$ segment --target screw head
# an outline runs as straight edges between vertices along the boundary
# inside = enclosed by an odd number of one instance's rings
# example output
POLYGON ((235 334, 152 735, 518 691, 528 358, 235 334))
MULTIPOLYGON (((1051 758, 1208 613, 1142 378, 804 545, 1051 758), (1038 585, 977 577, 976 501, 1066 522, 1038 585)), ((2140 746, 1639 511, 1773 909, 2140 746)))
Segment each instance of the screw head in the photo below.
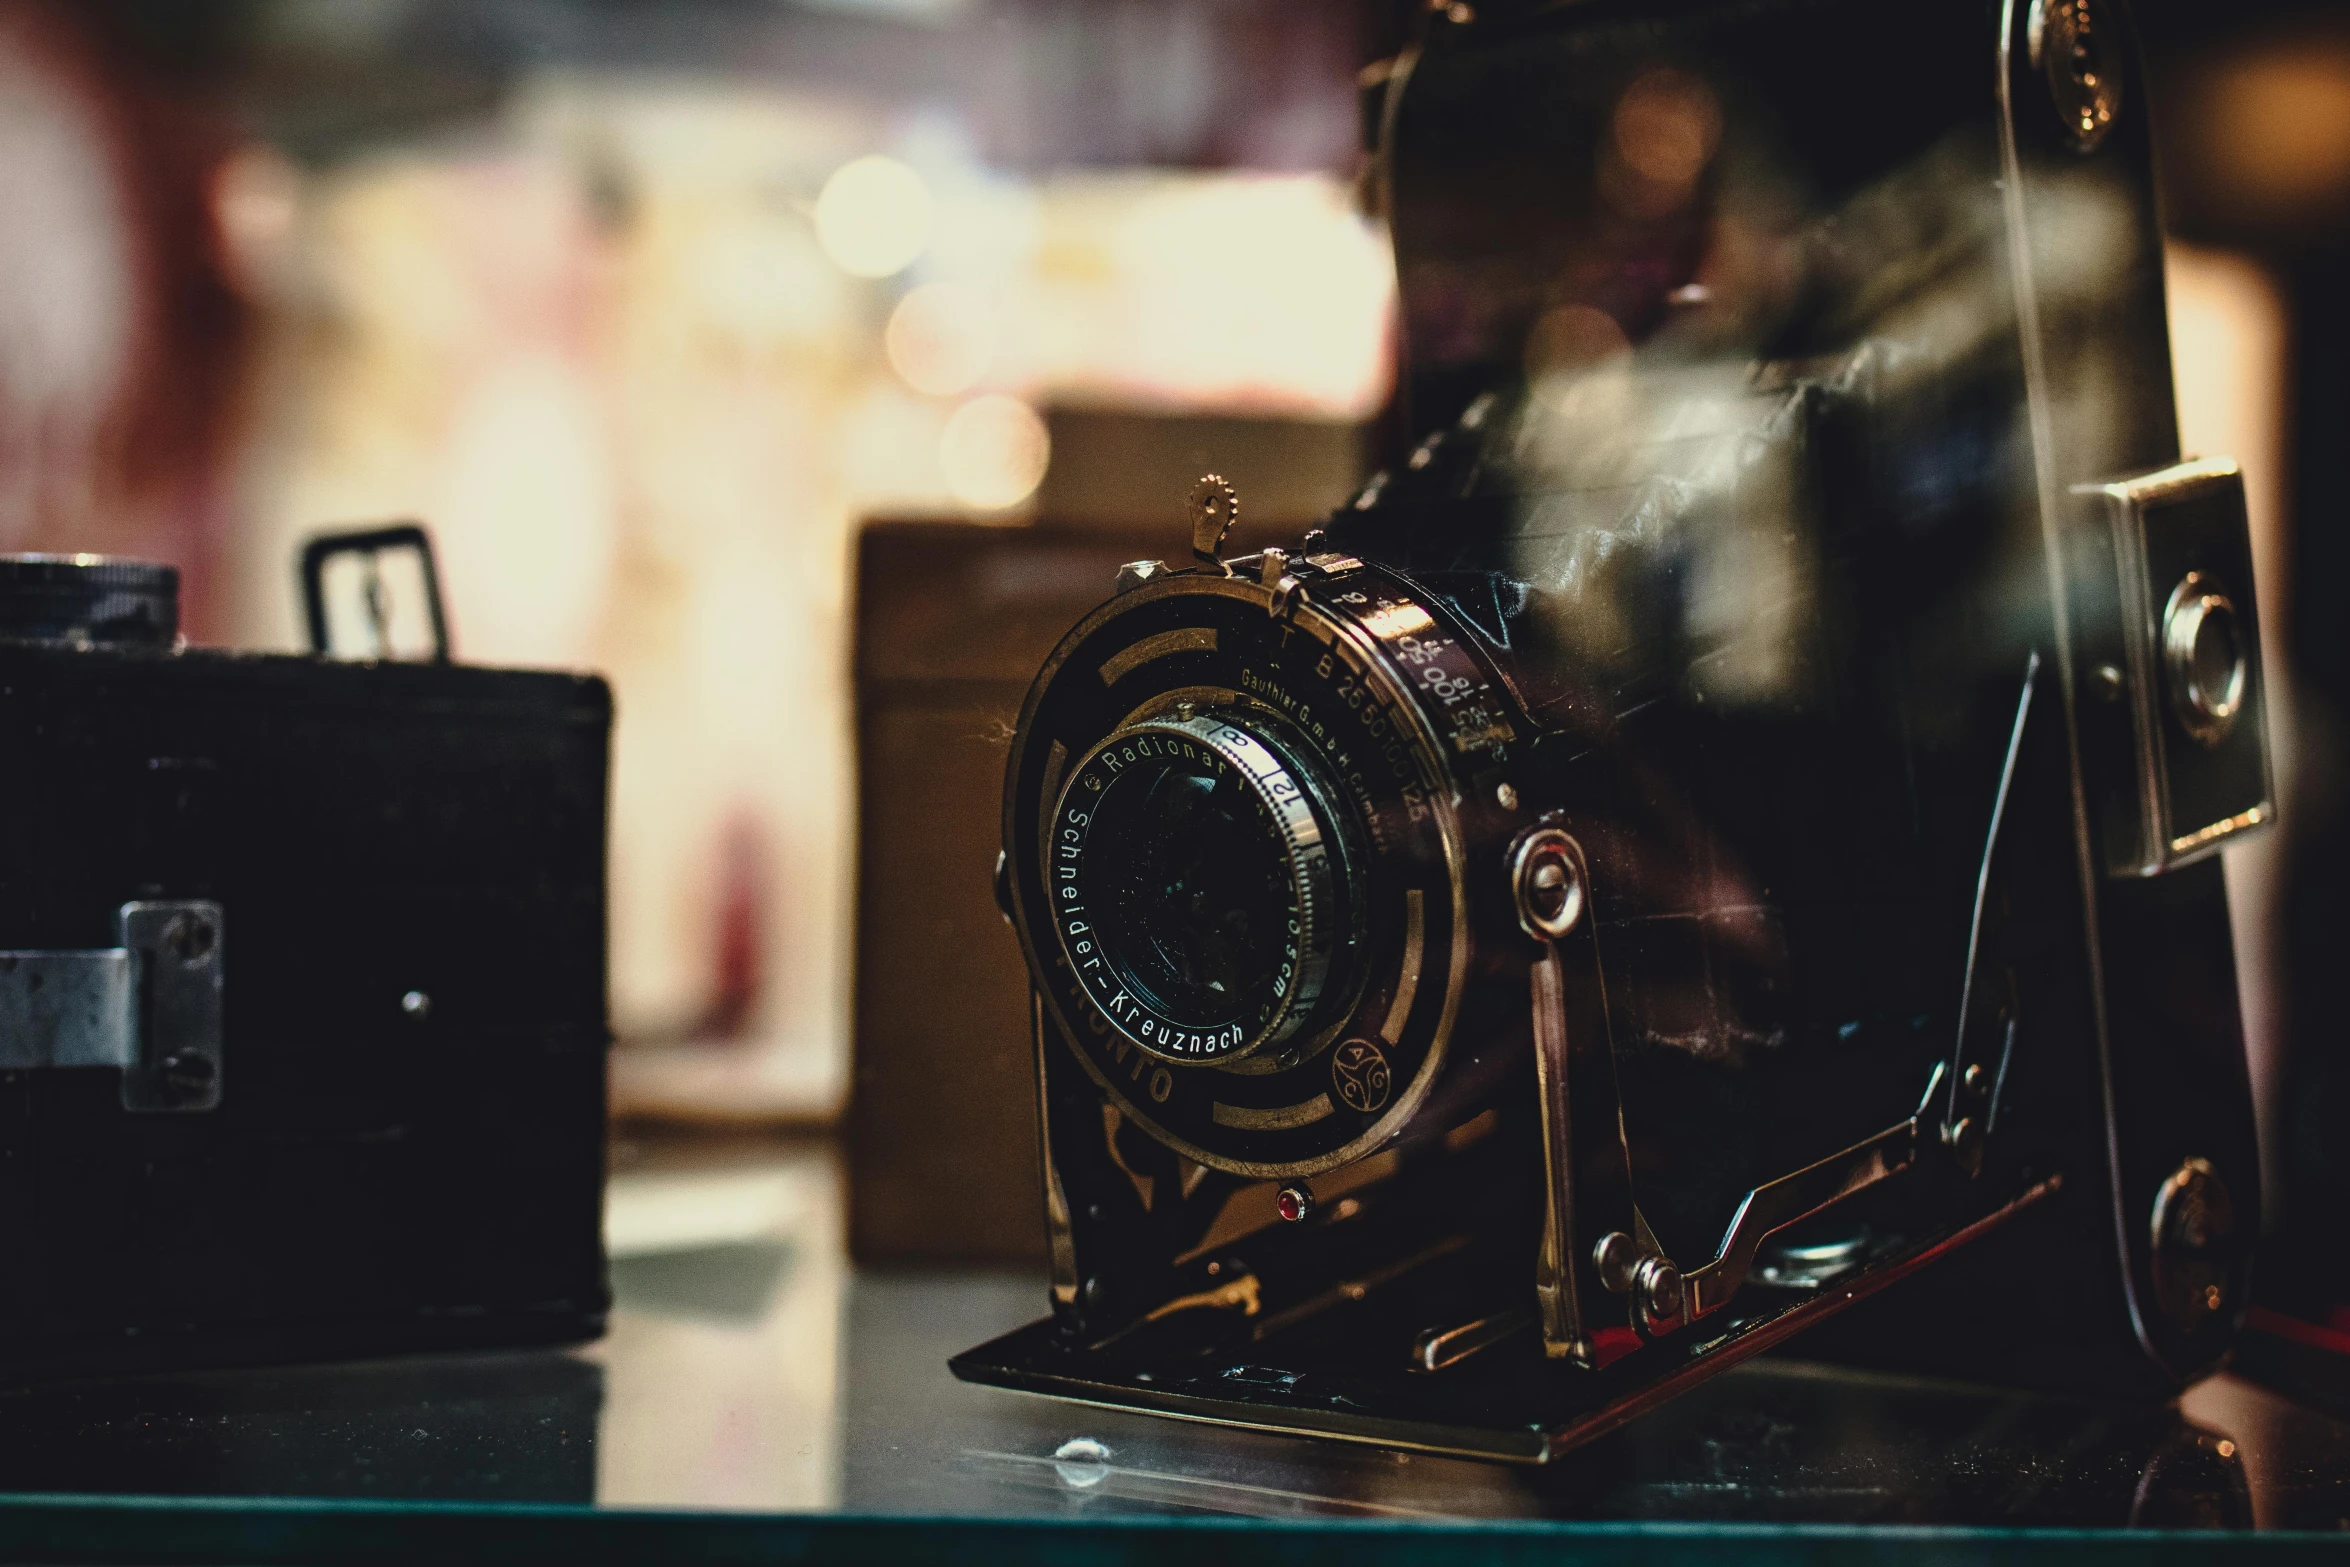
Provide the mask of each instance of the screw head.
POLYGON ((1518 793, 1510 783, 1504 782, 1497 786, 1495 793, 1496 802, 1504 811, 1514 811, 1518 809, 1520 801, 1518 793))
POLYGON ((1679 1325, 1684 1305, 1684 1282, 1677 1268, 1664 1257, 1652 1256, 1645 1259, 1634 1272, 1636 1293, 1643 1325, 1652 1334, 1667 1331, 1679 1325))
POLYGON ((1594 1247, 1593 1259, 1603 1287, 1614 1293, 1625 1293, 1633 1287, 1634 1272, 1642 1256, 1635 1238, 1625 1232, 1617 1231, 1604 1235, 1594 1247))
POLYGON ((198 915, 184 913, 174 917, 165 928, 164 944, 181 962, 191 964, 202 962, 212 954, 216 941, 216 931, 211 921, 198 915))
POLYGON ((1984 1132, 1980 1122, 1970 1117, 1963 1117, 1946 1128, 1943 1137, 1952 1150, 1957 1164, 1968 1177, 1978 1174, 1982 1164, 1984 1148, 1984 1132))
POLYGON ((1539 941, 1556 941, 1570 934, 1579 923, 1586 901, 1579 867, 1572 856, 1572 840, 1559 829, 1545 828, 1522 839, 1511 856, 1512 889, 1522 930, 1539 941))
POLYGON ((211 1089, 217 1077, 217 1067, 209 1057, 190 1052, 174 1052, 163 1057, 156 1065, 157 1076, 167 1095, 177 1103, 202 1097, 211 1089))
POLYGON ((1989 1075, 1981 1064, 1972 1064, 1965 1068, 1961 1081, 1963 1090, 1969 1098, 1979 1100, 1988 1094, 1991 1086, 1989 1075))
POLYGON ((1315 1207, 1315 1200, 1311 1188, 1301 1182, 1283 1186, 1277 1193, 1275 1201, 1276 1213, 1282 1221, 1292 1223, 1302 1222, 1311 1215, 1315 1207))

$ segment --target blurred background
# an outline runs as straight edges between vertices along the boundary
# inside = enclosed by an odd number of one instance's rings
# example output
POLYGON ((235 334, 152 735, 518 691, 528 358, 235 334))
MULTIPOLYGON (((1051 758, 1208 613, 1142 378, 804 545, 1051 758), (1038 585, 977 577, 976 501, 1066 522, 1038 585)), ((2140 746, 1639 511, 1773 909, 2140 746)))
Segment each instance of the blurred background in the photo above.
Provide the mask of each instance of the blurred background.
MULTIPOLYGON (((299 641, 291 552, 319 528, 413 517, 438 539, 461 658, 601 669, 617 689, 612 966, 623 1109, 709 1120, 827 1122, 846 1100, 852 960, 852 557, 861 522, 921 517, 974 527, 1167 524, 1202 459, 1243 467, 1255 515, 1298 523, 1334 503, 1359 474, 1359 427, 1387 396, 1389 274, 1379 236, 1353 209, 1358 66, 1377 51, 1374 21, 1353 4, 698 0, 677 5, 531 0, 294 0, 48 5, 9 0, 0 25, 0 548, 109 549, 177 563, 194 640, 271 649, 299 641)), ((1066 597, 1046 562, 1027 596, 1066 597)))
MULTIPOLYGON (((300 645, 293 551, 316 530, 417 519, 437 538, 460 658, 602 670, 617 692, 611 932, 620 1326, 689 1366, 698 1329, 660 1325, 660 1279, 631 1259, 724 1252, 756 1289, 776 1235, 814 1245, 778 1343, 836 1332, 840 1242, 862 1263, 1034 1262, 1041 1254, 1019 959, 988 897, 1003 741, 1035 664, 1127 559, 1177 550, 1184 488, 1209 467, 1239 482, 1245 543, 1293 536, 1383 459, 1396 349, 1384 238, 1357 201, 1363 74, 1408 39, 1420 7, 1397 0, 0 0, 0 549, 112 550, 176 563, 193 640, 265 649, 300 645), (834 1148, 859 1172, 844 1210, 834 1148)), ((2230 853, 2228 868, 2271 1180, 2319 1169, 2349 1056, 2330 1002, 2350 875, 2342 781, 2350 756, 2350 296, 2350 16, 2289 0, 2139 0, 2162 136, 2179 399, 2188 450, 2239 455, 2251 481, 2286 827, 2230 853)), ((791 1408, 835 1396, 821 1356, 761 1425, 790 1465, 791 1408)))

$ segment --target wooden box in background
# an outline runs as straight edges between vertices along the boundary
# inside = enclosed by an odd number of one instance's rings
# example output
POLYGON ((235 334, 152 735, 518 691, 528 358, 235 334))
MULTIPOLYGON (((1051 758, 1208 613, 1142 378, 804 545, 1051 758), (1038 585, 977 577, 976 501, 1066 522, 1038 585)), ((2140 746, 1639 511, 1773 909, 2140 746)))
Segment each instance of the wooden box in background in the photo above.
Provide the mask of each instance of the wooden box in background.
POLYGON ((1006 746, 1030 680, 1063 633, 1111 592, 1118 564, 1146 553, 1147 542, 1132 535, 914 522, 869 524, 859 539, 856 650, 859 832, 854 1055, 848 1131, 851 1254, 861 1263, 1040 1262, 1044 1254, 1026 967, 992 896, 1006 746))
POLYGON ((1035 526, 982 526, 961 522, 870 522, 861 534, 855 570, 859 843, 853 1069, 847 1130, 850 1254, 865 1264, 1043 1263, 1044 1247, 1026 968, 992 893, 1007 743, 1030 682, 1061 636, 1112 593, 1118 565, 1142 557, 1185 563, 1184 493, 1201 470, 1219 468, 1239 485, 1244 513, 1234 549, 1288 542, 1342 498, 1357 476, 1358 431, 1349 425, 1088 412, 1052 414, 1053 457, 1035 526), (1050 520, 1087 516, 1090 527, 1050 520))

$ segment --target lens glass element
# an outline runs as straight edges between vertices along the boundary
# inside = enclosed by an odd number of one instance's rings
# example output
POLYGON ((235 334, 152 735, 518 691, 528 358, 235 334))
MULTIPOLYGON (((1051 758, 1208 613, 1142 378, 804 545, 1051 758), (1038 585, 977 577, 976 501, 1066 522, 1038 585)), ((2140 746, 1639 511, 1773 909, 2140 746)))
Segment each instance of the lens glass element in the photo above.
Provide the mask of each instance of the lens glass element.
POLYGON ((1132 767, 1112 783, 1096 814, 1097 851, 1103 856, 1102 903, 1095 908, 1111 958, 1145 1000, 1171 1015, 1209 1028, 1243 1018, 1248 998, 1280 973, 1298 928, 1298 910, 1283 837, 1266 806, 1235 766, 1202 747, 1132 767))

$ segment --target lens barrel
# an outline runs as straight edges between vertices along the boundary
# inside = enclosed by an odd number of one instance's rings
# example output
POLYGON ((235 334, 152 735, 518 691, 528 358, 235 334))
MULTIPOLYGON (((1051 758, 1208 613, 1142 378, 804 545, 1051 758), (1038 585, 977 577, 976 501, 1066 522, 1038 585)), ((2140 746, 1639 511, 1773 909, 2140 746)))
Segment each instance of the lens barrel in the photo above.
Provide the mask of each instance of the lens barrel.
POLYGON ((1213 713, 1156 717, 1120 727, 1079 762, 1062 793, 1053 830, 1051 895, 1061 949, 1103 1017, 1142 1050, 1171 1062, 1202 1065, 1245 1057, 1296 1036, 1332 985, 1349 922, 1340 834, 1302 743, 1257 714, 1213 713))

